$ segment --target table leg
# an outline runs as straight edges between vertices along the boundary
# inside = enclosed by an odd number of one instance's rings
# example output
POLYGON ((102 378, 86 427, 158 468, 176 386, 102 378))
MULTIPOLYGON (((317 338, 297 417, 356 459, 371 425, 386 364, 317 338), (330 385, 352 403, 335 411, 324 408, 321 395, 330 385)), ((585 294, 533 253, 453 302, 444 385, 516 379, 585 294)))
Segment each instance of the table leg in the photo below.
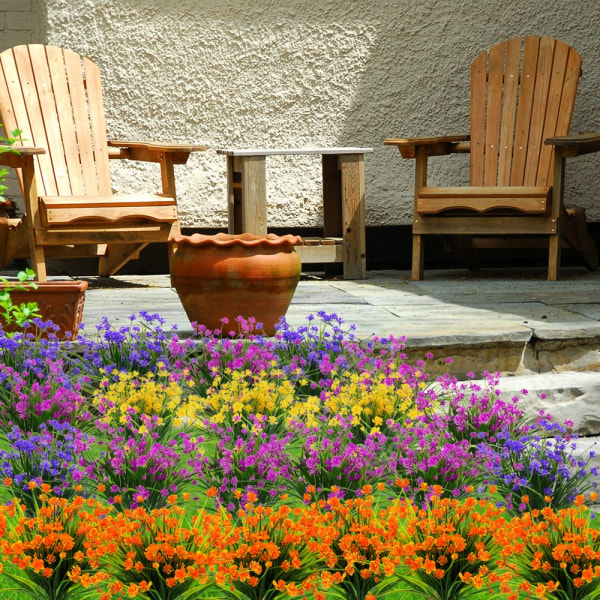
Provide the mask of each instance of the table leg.
POLYGON ((240 234, 239 228, 241 228, 241 187, 239 173, 234 170, 234 156, 227 156, 227 185, 228 229, 229 234, 240 234))
POLYGON ((337 155, 325 154, 322 157, 323 197, 323 222, 324 220, 323 233, 324 237, 342 237, 342 203, 341 180, 337 155))
POLYGON ((366 279, 366 249, 365 226, 365 192, 364 169, 364 156, 360 154, 344 154, 338 156, 341 181, 341 199, 343 247, 344 279, 366 279))
POLYGON ((229 232, 236 234, 249 232, 258 235, 266 235, 267 231, 266 171, 265 156, 249 156, 247 157, 228 157, 228 198, 229 232))

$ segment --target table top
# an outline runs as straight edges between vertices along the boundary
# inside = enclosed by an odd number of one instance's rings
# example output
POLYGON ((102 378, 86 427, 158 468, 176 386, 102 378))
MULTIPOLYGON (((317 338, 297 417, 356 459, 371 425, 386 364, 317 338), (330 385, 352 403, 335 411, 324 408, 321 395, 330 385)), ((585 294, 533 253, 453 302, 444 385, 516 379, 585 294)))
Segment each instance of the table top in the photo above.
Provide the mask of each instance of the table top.
POLYGON ((319 148, 273 148, 241 149, 232 148, 222 149, 217 149, 216 153, 231 156, 257 156, 280 155, 300 155, 317 154, 321 155, 328 154, 332 155, 353 154, 364 154, 373 152, 373 148, 353 147, 327 147, 319 148))

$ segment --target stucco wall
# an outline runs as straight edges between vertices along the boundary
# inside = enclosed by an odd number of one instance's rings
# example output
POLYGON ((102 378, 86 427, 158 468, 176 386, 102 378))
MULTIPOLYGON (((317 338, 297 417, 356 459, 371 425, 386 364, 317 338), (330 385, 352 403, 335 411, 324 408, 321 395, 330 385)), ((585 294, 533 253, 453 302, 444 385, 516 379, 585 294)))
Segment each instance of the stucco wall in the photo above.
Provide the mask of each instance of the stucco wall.
MULTIPOLYGON (((413 162, 401 160, 397 150, 382 145, 386 137, 468 132, 469 64, 477 53, 504 38, 529 34, 549 34, 575 46, 583 57, 584 73, 579 90, 572 131, 600 129, 600 6, 596 0, 318 0, 39 0, 47 23, 43 41, 77 50, 97 62, 103 70, 109 137, 203 142, 211 149, 194 157, 176 172, 183 225, 222 228, 227 222, 225 160, 214 152, 219 147, 346 145, 374 146, 375 153, 366 159, 367 221, 369 225, 409 224, 412 210, 413 162)), ((269 223, 277 226, 320 224, 319 159, 275 158, 268 161, 269 223)), ((567 201, 585 206, 591 219, 600 222, 600 156, 593 155, 573 160, 568 168, 569 186, 567 201)), ((147 189, 156 168, 113 163, 115 188, 120 191, 147 189)), ((466 156, 432 160, 431 182, 465 183, 466 156)))

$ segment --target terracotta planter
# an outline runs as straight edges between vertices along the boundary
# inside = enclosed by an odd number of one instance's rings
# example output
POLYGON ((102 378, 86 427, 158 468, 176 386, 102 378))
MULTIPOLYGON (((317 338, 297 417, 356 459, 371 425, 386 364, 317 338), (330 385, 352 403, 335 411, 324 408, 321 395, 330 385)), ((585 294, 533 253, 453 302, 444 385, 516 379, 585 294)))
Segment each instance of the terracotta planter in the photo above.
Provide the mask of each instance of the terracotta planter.
MULTIPOLYGON (((76 337, 82 318, 85 295, 85 291, 88 287, 88 281, 50 281, 48 282, 36 282, 37 289, 12 290, 10 293, 13 304, 36 302, 43 321, 52 320, 60 329, 54 333, 60 339, 67 339, 71 340, 76 337)), ((0 318, 0 323, 5 331, 13 332, 19 329, 12 324, 7 326, 0 318)), ((0 288, 4 288, 5 284, 0 284, 0 288)))
POLYGON ((178 293, 190 321, 202 324, 211 330, 222 329, 222 317, 229 319, 229 325, 225 330, 236 330, 235 319, 239 316, 246 318, 253 317, 263 325, 263 330, 271 336, 274 332, 274 326, 287 311, 302 271, 300 258, 294 250, 294 246, 302 243, 301 237, 292 235, 278 236, 272 234, 260 236, 250 234, 232 235, 220 233, 212 236, 197 234, 190 236, 176 236, 171 240, 170 265, 171 283, 178 293))

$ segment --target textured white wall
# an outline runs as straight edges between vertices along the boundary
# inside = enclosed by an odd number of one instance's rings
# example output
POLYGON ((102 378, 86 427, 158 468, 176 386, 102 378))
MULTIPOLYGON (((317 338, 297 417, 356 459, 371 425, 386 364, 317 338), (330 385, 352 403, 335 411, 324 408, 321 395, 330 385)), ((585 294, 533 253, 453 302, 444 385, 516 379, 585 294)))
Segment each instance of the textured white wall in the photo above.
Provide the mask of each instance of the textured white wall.
MULTIPOLYGON (((376 152, 366 158, 367 220, 368 225, 409 224, 412 210, 413 162, 401 160, 397 150, 382 145, 386 137, 464 133, 468 131, 469 65, 476 54, 504 38, 530 34, 548 34, 575 46, 583 57, 584 74, 579 91, 572 131, 600 129, 600 2, 592 0, 275 0, 41 0, 47 13, 46 42, 75 50, 98 62, 103 72, 109 137, 207 143, 210 150, 192 157, 186 166, 176 168, 183 226, 226 227, 225 158, 214 153, 217 147, 344 145, 373 146, 376 152)), ((269 223, 277 226, 320 225, 319 162, 313 158, 270 158, 268 164, 269 223)), ((600 221, 600 156, 592 155, 573 160, 568 168, 568 202, 585 206, 592 220, 600 221)), ((122 165, 112 162, 116 190, 146 189, 155 167, 122 165)), ((462 183, 466 181, 466 156, 432 159, 431 183, 462 183)))

